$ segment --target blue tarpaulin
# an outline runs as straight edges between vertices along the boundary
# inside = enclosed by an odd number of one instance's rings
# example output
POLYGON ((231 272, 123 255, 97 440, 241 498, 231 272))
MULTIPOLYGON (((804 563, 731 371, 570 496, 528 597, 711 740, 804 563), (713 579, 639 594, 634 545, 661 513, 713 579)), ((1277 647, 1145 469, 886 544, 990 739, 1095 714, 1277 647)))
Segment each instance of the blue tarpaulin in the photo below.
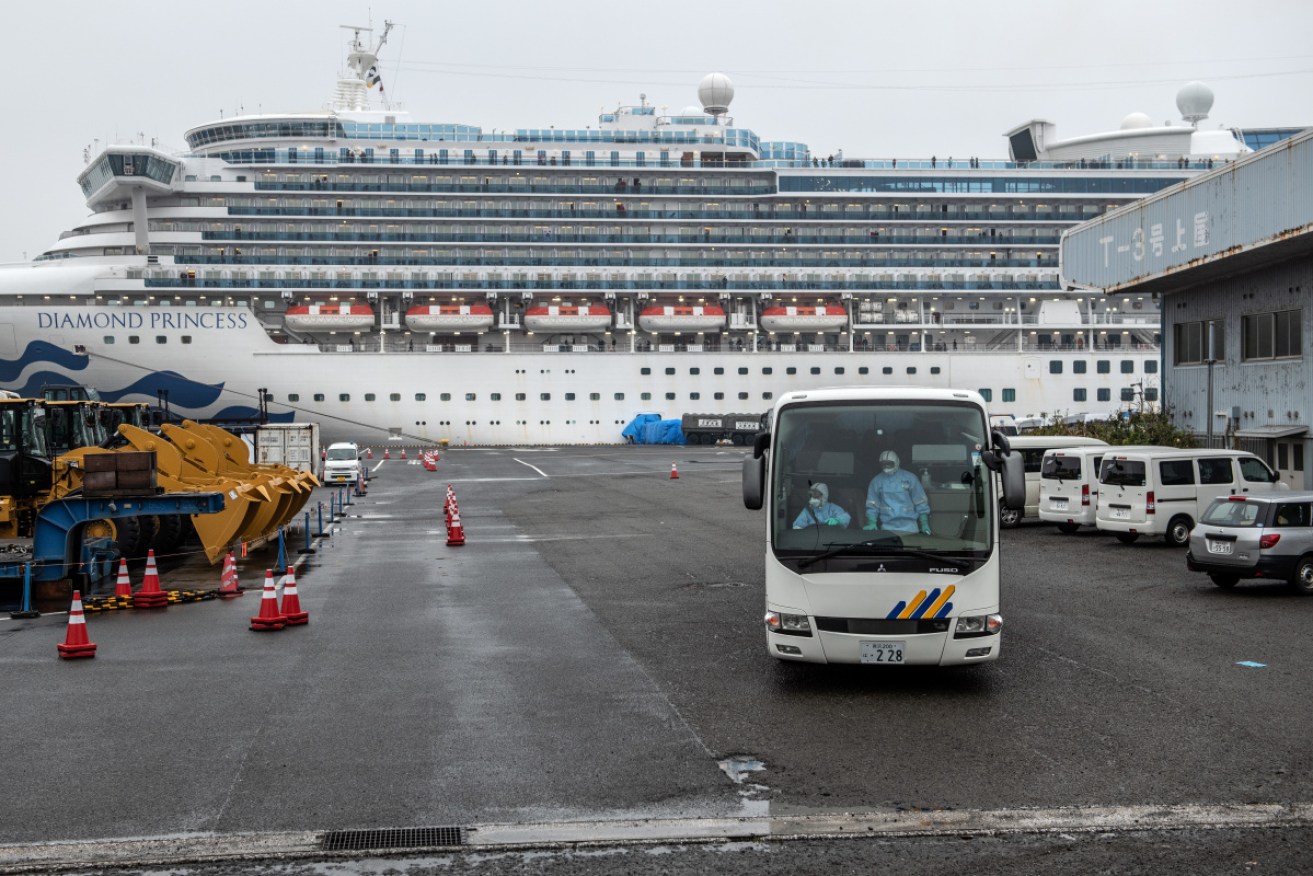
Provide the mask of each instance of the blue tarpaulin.
POLYGON ((622 430, 622 436, 628 443, 641 444, 686 444, 682 431, 680 420, 662 420, 659 414, 640 414, 622 430))

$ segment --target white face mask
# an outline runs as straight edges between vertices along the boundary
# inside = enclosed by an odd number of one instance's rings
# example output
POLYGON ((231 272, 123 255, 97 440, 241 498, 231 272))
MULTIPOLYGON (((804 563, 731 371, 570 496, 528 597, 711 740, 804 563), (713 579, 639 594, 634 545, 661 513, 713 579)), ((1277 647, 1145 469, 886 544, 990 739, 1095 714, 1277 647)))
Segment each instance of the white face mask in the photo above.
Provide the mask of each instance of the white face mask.
POLYGON ((814 508, 818 508, 822 504, 822 500, 818 497, 810 497, 809 502, 810 506, 814 508))

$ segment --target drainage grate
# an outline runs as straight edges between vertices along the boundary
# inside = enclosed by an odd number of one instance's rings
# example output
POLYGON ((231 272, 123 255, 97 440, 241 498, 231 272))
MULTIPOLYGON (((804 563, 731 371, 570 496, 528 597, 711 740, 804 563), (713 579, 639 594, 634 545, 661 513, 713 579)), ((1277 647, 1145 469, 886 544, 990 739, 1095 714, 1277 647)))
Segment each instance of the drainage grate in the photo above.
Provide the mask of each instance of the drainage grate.
POLYGON ((464 845, 466 840, 465 827, 430 827, 426 828, 415 828, 329 831, 322 836, 319 847, 323 851, 350 851, 426 847, 448 847, 464 845))

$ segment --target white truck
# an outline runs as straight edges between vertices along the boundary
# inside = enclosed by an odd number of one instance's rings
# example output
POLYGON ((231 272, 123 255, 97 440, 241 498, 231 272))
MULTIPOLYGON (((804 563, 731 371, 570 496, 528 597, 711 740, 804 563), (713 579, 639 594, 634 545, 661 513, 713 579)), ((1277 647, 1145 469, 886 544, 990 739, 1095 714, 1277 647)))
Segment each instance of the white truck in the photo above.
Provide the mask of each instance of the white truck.
POLYGON ((339 442, 329 446, 326 452, 322 479, 325 484, 336 483, 353 484, 361 477, 360 451, 357 444, 350 442, 339 442))

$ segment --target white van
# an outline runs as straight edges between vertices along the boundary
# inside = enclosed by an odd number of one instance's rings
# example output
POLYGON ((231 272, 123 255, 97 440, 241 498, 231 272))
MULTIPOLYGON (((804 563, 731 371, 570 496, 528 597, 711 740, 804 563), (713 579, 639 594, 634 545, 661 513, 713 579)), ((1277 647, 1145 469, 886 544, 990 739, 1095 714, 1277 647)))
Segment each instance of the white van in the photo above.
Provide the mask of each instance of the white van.
POLYGON ((323 482, 328 483, 355 483, 360 477, 361 465, 359 457, 359 448, 355 443, 347 442, 339 442, 329 446, 325 454, 323 482))
POLYGON ((1040 475, 1038 516, 1043 521, 1056 524, 1059 531, 1069 534, 1076 532, 1082 526, 1094 526, 1096 522, 1099 471, 1103 456, 1109 451, 1106 446, 1090 445, 1047 450, 1043 455, 1040 475))
POLYGON ((1099 530, 1113 532, 1120 541, 1131 544, 1141 535, 1162 535, 1170 545, 1187 546, 1192 529, 1212 500, 1219 496, 1269 492, 1288 488, 1260 458, 1244 451, 1155 447, 1116 447, 1103 456, 1097 502, 1096 525, 1099 530))
POLYGON ((1000 525, 1006 528, 1015 527, 1024 519, 1039 519, 1042 464, 1045 452, 1053 449, 1083 446, 1108 447, 1107 443, 1101 440, 1087 437, 1020 435, 1008 439, 1011 449, 1020 453, 1024 462, 1026 489, 1025 511, 1000 507, 1000 525))

